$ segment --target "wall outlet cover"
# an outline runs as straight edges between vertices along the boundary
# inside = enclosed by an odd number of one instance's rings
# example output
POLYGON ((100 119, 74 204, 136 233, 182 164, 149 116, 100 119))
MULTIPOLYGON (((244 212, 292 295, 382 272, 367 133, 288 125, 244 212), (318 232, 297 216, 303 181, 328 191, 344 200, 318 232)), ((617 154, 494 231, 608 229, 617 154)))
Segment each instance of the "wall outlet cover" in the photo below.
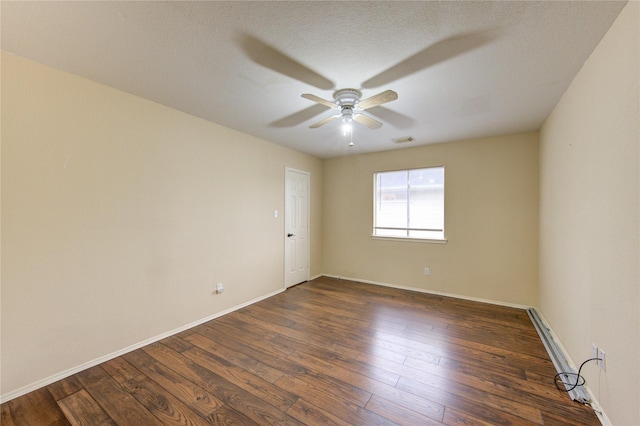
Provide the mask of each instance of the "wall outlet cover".
POLYGON ((602 349, 598 348, 598 355, 599 361, 598 361, 601 370, 606 371, 606 355, 604 351, 602 349))

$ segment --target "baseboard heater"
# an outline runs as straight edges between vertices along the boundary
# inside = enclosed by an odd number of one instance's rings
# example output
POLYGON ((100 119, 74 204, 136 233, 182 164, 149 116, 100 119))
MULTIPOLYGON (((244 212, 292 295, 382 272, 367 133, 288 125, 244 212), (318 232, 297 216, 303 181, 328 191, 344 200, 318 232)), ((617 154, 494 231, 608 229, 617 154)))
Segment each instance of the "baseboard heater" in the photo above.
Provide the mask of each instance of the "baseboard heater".
MULTIPOLYGON (((537 311, 530 307, 527 312, 543 343, 556 369, 559 374, 566 373, 576 373, 569 364, 563 352, 553 338, 550 331, 545 325, 537 311)), ((572 385, 564 384, 572 400, 585 404, 591 401, 584 387, 578 386, 571 390, 572 385)), ((562 377, 564 383, 571 383, 572 380, 576 380, 575 376, 571 377, 565 374, 562 377)))

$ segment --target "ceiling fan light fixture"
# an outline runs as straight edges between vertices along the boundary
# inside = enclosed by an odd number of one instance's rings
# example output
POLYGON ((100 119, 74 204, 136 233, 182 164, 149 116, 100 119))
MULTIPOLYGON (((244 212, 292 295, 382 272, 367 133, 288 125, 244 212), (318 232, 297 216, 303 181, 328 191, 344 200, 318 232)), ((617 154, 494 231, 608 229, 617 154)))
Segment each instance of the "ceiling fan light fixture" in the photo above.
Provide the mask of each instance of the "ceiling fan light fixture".
POLYGON ((350 134, 352 131, 353 119, 353 115, 351 110, 345 111, 346 107, 343 111, 342 122, 343 122, 342 126, 343 134, 344 135, 350 134))
POLYGON ((352 124, 351 120, 344 122, 342 127, 343 133, 343 135, 347 136, 346 135, 351 133, 352 131, 352 124))

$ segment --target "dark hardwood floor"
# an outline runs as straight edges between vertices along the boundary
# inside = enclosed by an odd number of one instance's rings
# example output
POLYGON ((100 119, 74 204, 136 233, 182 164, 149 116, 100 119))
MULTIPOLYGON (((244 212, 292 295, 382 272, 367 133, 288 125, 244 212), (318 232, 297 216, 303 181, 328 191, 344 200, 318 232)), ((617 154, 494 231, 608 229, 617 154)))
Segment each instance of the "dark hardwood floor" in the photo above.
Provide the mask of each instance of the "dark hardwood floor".
POLYGON ((525 311, 523 310, 327 278, 321 278, 292 288, 283 293, 89 369, 1 405, 1 426, 70 424, 95 425, 307 424, 402 425, 458 424, 487 425, 600 425, 591 408, 574 402, 552 384, 555 370, 525 311))

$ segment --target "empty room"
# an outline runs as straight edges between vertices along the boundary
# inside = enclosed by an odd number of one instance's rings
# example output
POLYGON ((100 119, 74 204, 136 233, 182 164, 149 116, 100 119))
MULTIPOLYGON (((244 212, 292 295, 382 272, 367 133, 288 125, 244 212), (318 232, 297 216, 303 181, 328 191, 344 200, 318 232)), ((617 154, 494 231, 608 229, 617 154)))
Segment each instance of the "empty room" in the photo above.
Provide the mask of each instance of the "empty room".
POLYGON ((149 2, 1 1, 1 179, 0 396, 2 425, 192 424, 483 425, 640 425, 640 1, 195 1, 149 2))

